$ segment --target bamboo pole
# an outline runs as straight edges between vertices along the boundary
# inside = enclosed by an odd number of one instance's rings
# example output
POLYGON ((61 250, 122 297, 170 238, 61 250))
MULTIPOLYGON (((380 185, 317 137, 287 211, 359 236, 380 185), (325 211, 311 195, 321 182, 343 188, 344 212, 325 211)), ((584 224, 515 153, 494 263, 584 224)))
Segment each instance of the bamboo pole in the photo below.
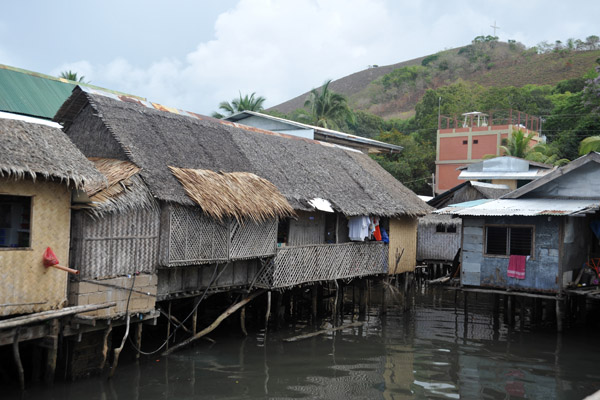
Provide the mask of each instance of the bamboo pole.
POLYGON ((333 328, 329 329, 322 330, 310 333, 292 337, 291 338, 283 339, 283 341, 287 342, 291 342, 313 337, 323 334, 341 330, 351 327, 355 327, 362 326, 364 322, 354 322, 352 323, 333 328))
POLYGON ((52 384, 54 381, 57 360, 58 350, 58 344, 59 322, 57 319, 53 319, 50 323, 50 331, 48 336, 50 339, 51 345, 47 352, 46 364, 45 379, 45 384, 52 384))
POLYGON ((268 322, 270 317, 271 303, 271 291, 268 291, 267 294, 267 303, 265 319, 265 340, 266 338, 266 337, 268 329, 268 322))
POLYGON ((107 359, 108 353, 108 339, 110 334, 112 330, 112 325, 109 324, 104 333, 103 340, 102 358, 101 361, 99 368, 101 371, 104 367, 107 359))
POLYGON ((219 326, 222 321, 257 297, 265 292, 265 290, 258 290, 246 298, 239 302, 231 306, 223 313, 210 325, 195 335, 169 349, 164 351, 162 354, 164 356, 168 355, 177 350, 183 347, 207 334, 211 332, 219 326))
POLYGON ((140 321, 136 326, 136 345, 137 349, 136 350, 136 355, 135 357, 137 361, 140 357, 140 353, 142 338, 142 327, 143 325, 140 321))
POLYGON ((17 369, 19 380, 19 385, 21 390, 24 390, 25 386, 24 369, 21 361, 19 349, 19 330, 18 327, 15 331, 12 347, 13 347, 13 355, 17 369))
POLYGON ((65 316, 112 307, 116 305, 115 301, 106 303, 68 307, 59 310, 54 310, 46 311, 30 315, 8 319, 6 320, 0 321, 0 330, 2 330, 15 327, 50 320, 65 316))
MULTIPOLYGON (((248 336, 245 323, 246 315, 246 308, 244 307, 243 306, 240 312, 240 324, 242 332, 244 336, 248 336)), ((196 334, 196 332, 193 333, 196 334)))
POLYGON ((113 364, 109 375, 109 379, 113 377, 117 367, 120 354, 124 347, 127 338, 129 333, 130 325, 130 316, 128 312, 126 319, 126 331, 122 339, 122 340, 121 344, 119 348, 114 349, 114 355, 113 364))

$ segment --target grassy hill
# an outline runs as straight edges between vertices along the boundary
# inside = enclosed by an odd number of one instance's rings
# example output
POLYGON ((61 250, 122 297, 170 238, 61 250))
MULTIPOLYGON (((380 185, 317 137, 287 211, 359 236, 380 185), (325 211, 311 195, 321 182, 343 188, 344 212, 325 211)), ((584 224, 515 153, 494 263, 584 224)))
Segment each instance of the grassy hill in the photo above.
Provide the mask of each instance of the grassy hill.
MULTIPOLYGON (((554 85, 565 79, 579 78, 593 69, 600 54, 600 50, 576 51, 563 48, 541 54, 535 48, 527 49, 522 45, 514 42, 508 43, 475 39, 472 44, 391 65, 369 68, 333 81, 329 89, 347 96, 351 109, 364 110, 385 118, 407 118, 413 115, 415 106, 427 89, 448 85, 461 80, 476 83, 486 87, 503 87, 512 86, 521 87, 529 84, 544 85, 554 85)), ((308 92, 271 108, 286 114, 303 107, 308 92)))

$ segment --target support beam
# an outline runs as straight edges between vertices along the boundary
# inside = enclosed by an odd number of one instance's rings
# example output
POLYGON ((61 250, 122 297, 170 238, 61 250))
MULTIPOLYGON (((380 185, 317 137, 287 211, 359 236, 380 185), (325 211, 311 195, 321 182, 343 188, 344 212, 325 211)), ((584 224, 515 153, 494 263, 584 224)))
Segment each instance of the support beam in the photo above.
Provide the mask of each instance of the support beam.
POLYGON ((53 319, 50 323, 48 339, 49 339, 49 347, 47 350, 46 367, 45 376, 45 380, 44 378, 46 384, 52 384, 54 381, 56 366, 58 351, 58 343, 59 323, 59 319, 53 319))
POLYGON ((12 345, 13 349, 13 355, 16 366, 17 371, 19 380, 19 385, 21 390, 25 390, 25 384, 24 371, 20 356, 19 347, 19 329, 16 329, 12 345))

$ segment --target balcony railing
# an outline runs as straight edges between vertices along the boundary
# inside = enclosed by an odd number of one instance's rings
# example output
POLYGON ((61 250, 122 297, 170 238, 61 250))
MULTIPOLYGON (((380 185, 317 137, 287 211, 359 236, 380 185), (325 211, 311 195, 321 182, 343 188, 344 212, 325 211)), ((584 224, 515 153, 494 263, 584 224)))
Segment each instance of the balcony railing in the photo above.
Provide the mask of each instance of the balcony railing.
POLYGON ((388 273, 388 246, 381 242, 366 242, 364 243, 349 243, 297 246, 279 248, 274 261, 261 271, 261 275, 258 280, 261 286, 267 286, 271 288, 283 288, 311 282, 325 281, 388 273))

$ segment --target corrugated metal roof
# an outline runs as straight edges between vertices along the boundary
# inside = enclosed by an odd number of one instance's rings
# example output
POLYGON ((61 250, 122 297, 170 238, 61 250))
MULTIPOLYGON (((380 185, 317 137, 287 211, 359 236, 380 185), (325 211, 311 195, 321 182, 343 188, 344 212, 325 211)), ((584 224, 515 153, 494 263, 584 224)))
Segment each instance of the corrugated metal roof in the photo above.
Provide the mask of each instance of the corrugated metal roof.
MULTIPOLYGON (((78 85, 118 94, 119 93, 88 84, 70 81, 68 80, 0 64, 0 111, 32 116, 41 118, 52 119, 60 107, 71 94, 73 89, 78 85)), ((136 96, 127 95, 127 96, 141 99, 136 96)))
POLYGON ((474 205, 470 204, 475 202, 460 203, 434 212, 438 214, 449 214, 461 216, 564 216, 587 213, 600 209, 600 200, 538 199, 499 199, 497 200, 487 200, 486 202, 474 205))
POLYGON ((532 169, 532 170, 521 172, 508 172, 478 171, 480 172, 463 171, 459 174, 458 179, 470 180, 477 179, 516 179, 533 180, 538 178, 549 172, 551 170, 532 169))

